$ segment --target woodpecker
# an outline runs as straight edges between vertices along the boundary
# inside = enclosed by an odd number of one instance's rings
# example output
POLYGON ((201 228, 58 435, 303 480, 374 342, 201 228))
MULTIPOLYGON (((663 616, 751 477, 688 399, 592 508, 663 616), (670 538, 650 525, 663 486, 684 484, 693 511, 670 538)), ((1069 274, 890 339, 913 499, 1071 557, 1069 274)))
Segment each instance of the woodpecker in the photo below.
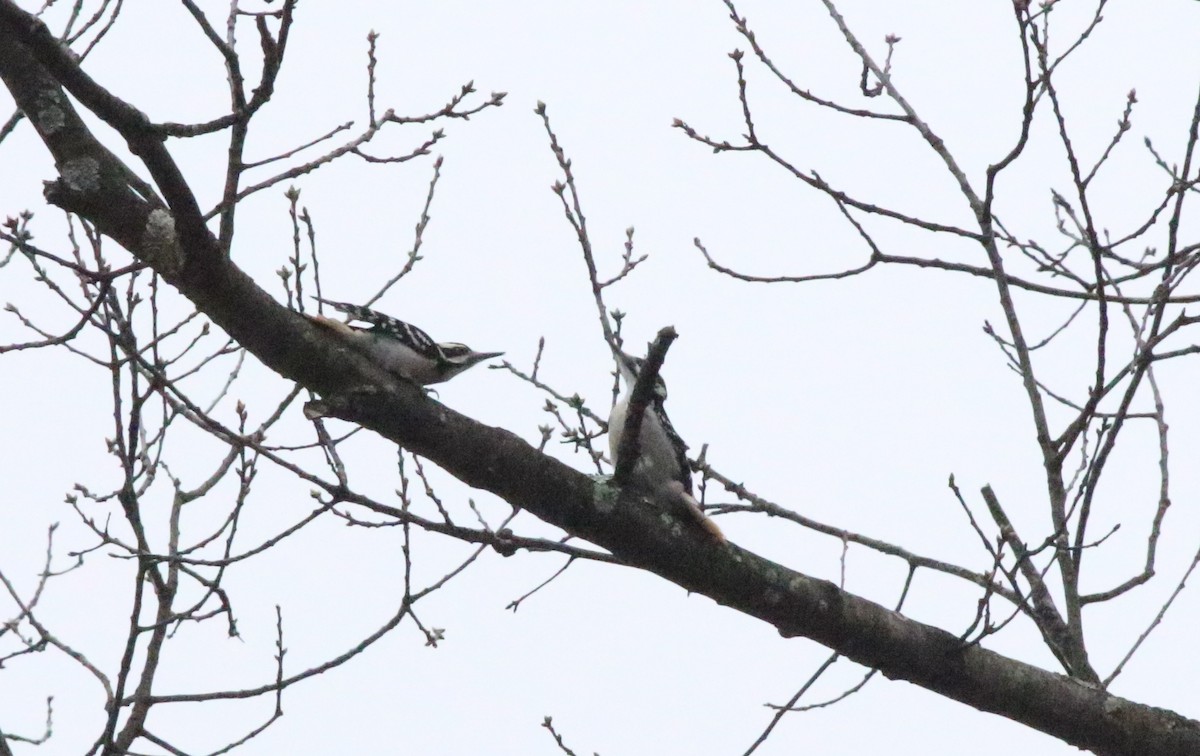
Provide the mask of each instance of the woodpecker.
POLYGON ((399 377, 422 386, 444 382, 485 360, 500 356, 504 352, 475 352, 464 344, 453 342, 437 343, 421 329, 363 306, 314 298, 350 316, 352 320, 370 324, 369 328, 354 326, 319 315, 309 315, 313 322, 335 332, 378 364, 399 377))
MULTIPOLYGON (((688 447, 675 430, 666 413, 665 406, 667 391, 665 382, 660 375, 656 379, 651 399, 646 408, 639 434, 639 457, 633 467, 631 482, 637 487, 650 493, 660 500, 673 504, 682 504, 691 516, 712 536, 722 543, 726 540, 720 528, 705 515, 692 493, 692 477, 686 453, 688 447)), ((630 398, 635 383, 644 363, 643 359, 615 350, 615 354, 625 390, 613 407, 609 417, 608 434, 611 458, 616 468, 619 448, 625 428, 630 398)))

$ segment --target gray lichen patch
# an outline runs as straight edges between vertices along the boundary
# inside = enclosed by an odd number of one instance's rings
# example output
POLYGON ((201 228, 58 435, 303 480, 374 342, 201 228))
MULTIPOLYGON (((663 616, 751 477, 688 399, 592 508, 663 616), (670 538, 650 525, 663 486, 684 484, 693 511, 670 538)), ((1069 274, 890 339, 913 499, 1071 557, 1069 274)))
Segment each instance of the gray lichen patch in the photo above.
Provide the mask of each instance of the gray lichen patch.
POLYGON ((684 536, 684 530, 681 522, 669 513, 664 512, 660 514, 660 520, 669 531, 673 537, 678 538, 684 536))
POLYGON ((65 116, 61 108, 54 106, 50 106, 38 112, 38 122, 41 133, 48 135, 52 135, 65 125, 65 116))
POLYGON ((177 275, 182 269, 182 252, 177 238, 174 220, 170 212, 160 208, 152 211, 148 218, 142 242, 142 258, 169 280, 177 275))
POLYGON ((61 105, 59 94, 54 90, 41 92, 38 98, 36 113, 34 115, 35 126, 41 134, 52 135, 65 126, 66 120, 64 111, 61 105))
POLYGON ((71 191, 86 194, 94 194, 100 190, 100 164, 96 159, 89 157, 81 157, 67 162, 62 166, 60 172, 62 180, 71 191))
POLYGON ((599 475, 593 477, 595 484, 593 488, 593 504, 597 512, 604 514, 611 514, 615 509, 619 496, 619 489, 611 481, 611 476, 599 475))

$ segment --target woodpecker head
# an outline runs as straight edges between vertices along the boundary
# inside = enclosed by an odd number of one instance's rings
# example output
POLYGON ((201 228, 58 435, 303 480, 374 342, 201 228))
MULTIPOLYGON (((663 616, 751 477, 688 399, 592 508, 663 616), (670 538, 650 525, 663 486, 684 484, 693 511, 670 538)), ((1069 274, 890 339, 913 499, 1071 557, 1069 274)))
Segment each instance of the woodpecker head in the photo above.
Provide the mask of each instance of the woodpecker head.
MULTIPOLYGON (((626 386, 626 391, 631 392, 645 362, 644 358, 633 356, 618 350, 615 353, 619 369, 626 386)), ((665 401, 667 397, 667 390, 665 382, 660 373, 656 378, 654 389, 654 398, 659 401, 665 401)))
POLYGON ((439 382, 448 380, 481 362, 503 355, 505 352, 476 352, 464 344, 453 342, 446 342, 437 344, 443 358, 441 371, 444 376, 439 382))

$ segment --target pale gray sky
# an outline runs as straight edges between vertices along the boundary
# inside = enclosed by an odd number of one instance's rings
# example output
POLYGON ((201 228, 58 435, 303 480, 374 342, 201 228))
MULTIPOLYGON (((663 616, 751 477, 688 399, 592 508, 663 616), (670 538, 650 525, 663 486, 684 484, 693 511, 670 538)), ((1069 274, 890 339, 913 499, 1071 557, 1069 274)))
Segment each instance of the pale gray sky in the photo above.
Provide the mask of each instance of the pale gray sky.
MULTIPOLYGON (((721 262, 758 275, 815 273, 859 264, 868 252, 832 204, 754 155, 713 153, 670 126, 677 116, 707 135, 736 141, 743 128, 730 49, 744 47, 721 2, 442 2, 300 3, 278 92, 251 137, 251 157, 273 155, 365 114, 366 32, 378 31, 378 105, 408 115, 434 111, 464 83, 509 94, 503 107, 445 127, 444 164, 419 267, 377 306, 444 339, 500 350, 525 369, 544 335, 543 380, 606 411, 612 377, 580 253, 550 186, 560 177, 534 104, 542 99, 572 160, 603 274, 616 272, 627 225, 650 260, 608 295, 638 345, 669 323, 681 333, 666 365, 673 421, 695 450, 709 443, 709 462, 762 495, 814 518, 982 571, 990 566, 945 483, 952 472, 968 494, 991 482, 1032 541, 1049 529, 1032 426, 1019 383, 981 326, 1001 319, 992 284, 929 271, 879 270, 857 279, 795 286, 737 283, 707 270, 691 242, 698 235, 721 262)), ((423 621, 447 631, 436 650, 408 623, 352 663, 286 692, 283 718, 243 753, 556 754, 541 719, 549 714, 577 754, 742 754, 771 716, 764 703, 783 703, 829 653, 639 571, 580 563, 513 614, 503 607, 557 570, 561 556, 487 553, 459 580, 421 605, 423 621)), ((399 532, 348 528, 330 519, 227 579, 243 639, 227 640, 215 624, 184 628, 169 649, 155 692, 192 692, 261 684, 273 679, 274 604, 283 607, 289 668, 299 670, 341 652, 390 617, 399 598, 399 532)), ((1104 149, 1132 87, 1139 93, 1132 134, 1102 185, 1101 213, 1114 234, 1148 211, 1163 182, 1141 139, 1178 161, 1197 84, 1195 3, 1113 3, 1092 44, 1061 74, 1064 99, 1085 155, 1104 149)), ((0 569, 32 586, 40 567, 47 525, 59 521, 58 550, 86 549, 93 542, 61 499, 76 481, 101 489, 116 477, 105 447, 108 375, 58 350, 0 357, 4 435, 0 569)), ((895 82, 976 180, 1013 142, 1019 122, 1021 67, 1010 3, 840 2, 852 28, 881 56, 888 32, 902 37, 893 60, 895 82)), ((763 140, 864 200, 947 222, 970 223, 951 179, 909 128, 889 123, 866 124, 801 105, 749 59, 750 93, 763 140)), ((836 707, 789 716, 759 753, 1070 754, 1074 747, 903 683, 879 679, 836 707)), ((364 300, 403 262, 433 169, 429 158, 386 168, 349 159, 293 182, 317 223, 325 293, 335 300, 364 300)), ((226 112, 221 60, 174 3, 134 3, 86 65, 94 78, 160 121, 199 122, 226 112)), ((1092 655, 1106 673, 1147 624, 1196 549, 1199 437, 1193 368, 1185 364, 1161 374, 1173 424, 1175 507, 1168 520, 1157 584, 1088 613, 1092 655)), ((739 2, 762 43, 801 86, 856 107, 888 108, 858 95, 859 67, 819 2, 739 2)), ((41 728, 45 696, 55 696, 55 735, 41 753, 81 753, 100 729, 102 692, 68 660, 48 654, 8 665, 0 676, 0 725, 27 735, 41 728)), ((128 620, 129 564, 92 554, 85 569, 51 583, 40 619, 103 666, 115 666, 128 620)), ((1112 692, 1196 717, 1196 596, 1185 594, 1112 692)), ((1123 526, 1093 562, 1092 590, 1118 582, 1139 569, 1153 498, 1152 448, 1130 448, 1095 532, 1123 526)), ((1056 243, 1048 187, 1068 188, 1046 121, 1034 134, 1029 161, 1001 184, 999 210, 1019 235, 1056 243)), ((544 398, 501 372, 478 368, 440 389, 441 402, 536 441, 544 398)), ((38 242, 59 245, 59 215, 39 195, 53 168, 26 124, 1 145, 0 214, 34 209, 38 242)), ((232 255, 271 292, 291 247, 283 183, 245 202, 232 255)), ((841 542, 763 518, 722 519, 736 542, 816 577, 839 580, 841 542)), ((274 703, 261 701, 155 708, 152 724, 199 754, 267 717, 274 703)), ((907 604, 908 615, 958 633, 972 621, 977 591, 922 571, 907 604)), ((307 489, 265 473, 245 527, 263 535, 311 508, 307 489)), ((904 563, 851 548, 846 563, 847 590, 892 605, 906 576, 904 563)), ((223 136, 172 145, 206 207, 220 192, 223 136)), ((971 259, 978 249, 873 222, 890 253, 971 259)), ((0 301, 70 323, 17 262, 0 272, 0 301)), ((1040 368, 1064 391, 1082 392, 1090 376, 1082 337, 1040 368)), ((1055 664, 1030 624, 1017 622, 986 645, 1048 669, 1055 664)), ((354 444, 360 481, 377 468, 380 497, 395 487, 393 450, 364 433, 354 444)), ((260 419, 288 386, 255 365, 235 392, 260 419)), ((435 580, 467 550, 427 537, 417 542, 418 577, 435 580)), ((200 481, 220 451, 181 446, 172 473, 200 481)), ((843 660, 815 687, 810 703, 840 692, 864 671, 843 660)), ((1039 339, 1070 308, 1020 300, 1039 339)), ((444 487, 445 496, 462 510, 469 495, 497 522, 509 508, 488 494, 444 487)), ((407 127, 369 149, 406 151, 429 135, 427 127, 407 127)), ((1093 4, 1063 0, 1057 29, 1064 41, 1093 4)), ((14 318, 1 317, 2 341, 27 339, 14 318)), ((555 534, 522 514, 518 530, 555 534)), ((257 45, 248 26, 240 38, 248 61, 257 45)), ((299 409, 284 431, 304 435, 299 409)), ((223 3, 201 4, 219 20, 223 3)))

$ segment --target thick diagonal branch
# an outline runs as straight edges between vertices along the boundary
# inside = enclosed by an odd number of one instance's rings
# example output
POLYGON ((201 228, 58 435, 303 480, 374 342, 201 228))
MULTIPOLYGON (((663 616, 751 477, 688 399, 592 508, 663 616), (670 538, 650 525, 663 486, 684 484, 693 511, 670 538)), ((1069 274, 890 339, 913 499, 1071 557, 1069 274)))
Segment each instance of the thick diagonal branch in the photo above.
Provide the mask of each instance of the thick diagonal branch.
MULTIPOLYGON (((974 645, 965 645, 948 632, 913 620, 728 543, 721 546, 698 529, 680 531, 630 497, 608 502, 591 478, 544 454, 507 430, 485 426, 426 397, 417 387, 398 381, 276 302, 218 251, 216 241, 185 205, 168 199, 169 215, 150 197, 139 197, 115 181, 78 181, 64 175, 50 187, 51 201, 83 216, 157 271, 268 368, 329 398, 335 415, 357 423, 435 462, 468 485, 491 492, 556 526, 608 549, 622 560, 774 627, 783 635, 808 637, 855 661, 979 709, 1004 716, 1095 753, 1148 756, 1200 752, 1200 723, 1173 713, 1129 701, 974 645), (172 258, 153 251, 151 242, 163 242, 164 216, 175 225, 174 241, 187 264, 173 270, 164 267, 172 258), (366 384, 378 389, 372 392, 354 391, 366 384)), ((129 172, 81 126, 66 133, 51 128, 36 103, 49 102, 66 114, 72 106, 40 62, 46 50, 25 46, 30 18, 8 0, 0 0, 0 75, 57 159, 64 138, 73 140, 74 159, 92 161, 99 177, 129 172)), ((162 156, 138 153, 143 160, 162 156)))

